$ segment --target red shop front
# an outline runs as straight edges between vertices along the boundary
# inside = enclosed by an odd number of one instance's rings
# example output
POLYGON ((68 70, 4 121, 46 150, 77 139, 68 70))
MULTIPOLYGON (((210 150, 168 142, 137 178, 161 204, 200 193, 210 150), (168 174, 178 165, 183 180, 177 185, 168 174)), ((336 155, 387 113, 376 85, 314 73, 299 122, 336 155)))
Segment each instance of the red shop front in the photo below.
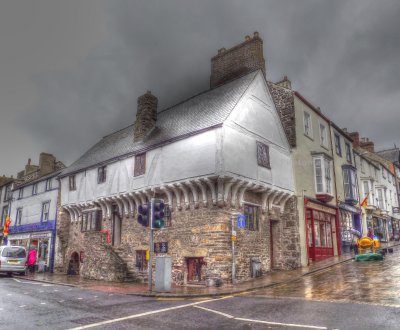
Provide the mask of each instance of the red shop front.
POLYGON ((334 241, 335 237, 336 209, 328 206, 319 204, 306 199, 305 202, 305 211, 306 233, 309 259, 316 261, 334 256, 334 246, 336 245, 334 241))

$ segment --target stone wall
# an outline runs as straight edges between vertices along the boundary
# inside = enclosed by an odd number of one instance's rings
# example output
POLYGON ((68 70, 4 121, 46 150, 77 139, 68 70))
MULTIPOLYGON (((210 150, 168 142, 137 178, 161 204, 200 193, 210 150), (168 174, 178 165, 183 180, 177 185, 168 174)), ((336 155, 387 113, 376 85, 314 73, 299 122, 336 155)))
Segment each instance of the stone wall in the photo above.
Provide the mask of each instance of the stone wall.
POLYGON ((274 103, 279 115, 286 135, 289 143, 292 148, 296 146, 296 136, 295 119, 294 96, 293 91, 290 89, 284 88, 275 84, 268 82, 268 86, 272 96, 274 103))

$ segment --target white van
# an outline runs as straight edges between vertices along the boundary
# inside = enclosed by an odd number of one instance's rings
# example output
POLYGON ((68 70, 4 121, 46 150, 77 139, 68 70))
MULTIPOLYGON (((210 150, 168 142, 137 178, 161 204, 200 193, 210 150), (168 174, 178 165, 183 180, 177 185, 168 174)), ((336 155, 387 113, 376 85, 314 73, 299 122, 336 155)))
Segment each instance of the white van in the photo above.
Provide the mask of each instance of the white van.
POLYGON ((27 259, 27 253, 25 247, 19 246, 0 246, 0 273, 7 273, 8 277, 14 272, 18 272, 19 274, 24 275, 26 271, 27 265, 26 267, 27 259))

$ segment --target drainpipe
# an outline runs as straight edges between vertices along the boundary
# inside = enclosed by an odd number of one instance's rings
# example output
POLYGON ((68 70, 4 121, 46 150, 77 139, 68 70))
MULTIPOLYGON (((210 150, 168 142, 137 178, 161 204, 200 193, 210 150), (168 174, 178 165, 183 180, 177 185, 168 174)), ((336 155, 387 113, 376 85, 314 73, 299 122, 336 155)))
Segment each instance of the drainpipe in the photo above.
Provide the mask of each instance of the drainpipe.
POLYGON ((330 139, 332 158, 333 170, 334 186, 336 205, 336 225, 335 223, 336 229, 336 233, 337 249, 339 257, 341 254, 341 247, 339 233, 340 229, 339 222, 339 214, 338 199, 337 192, 336 177, 335 162, 334 155, 334 151, 332 139, 332 129, 331 125, 332 123, 333 122, 329 121, 329 127, 330 139))

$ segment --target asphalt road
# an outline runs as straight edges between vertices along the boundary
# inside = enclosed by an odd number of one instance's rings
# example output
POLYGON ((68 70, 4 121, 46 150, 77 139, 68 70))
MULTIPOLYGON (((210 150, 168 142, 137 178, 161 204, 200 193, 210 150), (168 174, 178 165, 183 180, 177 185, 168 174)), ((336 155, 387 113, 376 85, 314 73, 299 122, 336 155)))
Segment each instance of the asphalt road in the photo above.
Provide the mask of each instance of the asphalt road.
POLYGON ((168 299, 158 299, 124 295, 111 294, 66 286, 54 285, 0 276, 0 329, 171 329, 352 329, 400 329, 399 281, 400 277, 400 254, 394 254, 380 263, 345 263, 311 275, 290 283, 249 293, 215 299, 204 298, 200 300, 168 299))

